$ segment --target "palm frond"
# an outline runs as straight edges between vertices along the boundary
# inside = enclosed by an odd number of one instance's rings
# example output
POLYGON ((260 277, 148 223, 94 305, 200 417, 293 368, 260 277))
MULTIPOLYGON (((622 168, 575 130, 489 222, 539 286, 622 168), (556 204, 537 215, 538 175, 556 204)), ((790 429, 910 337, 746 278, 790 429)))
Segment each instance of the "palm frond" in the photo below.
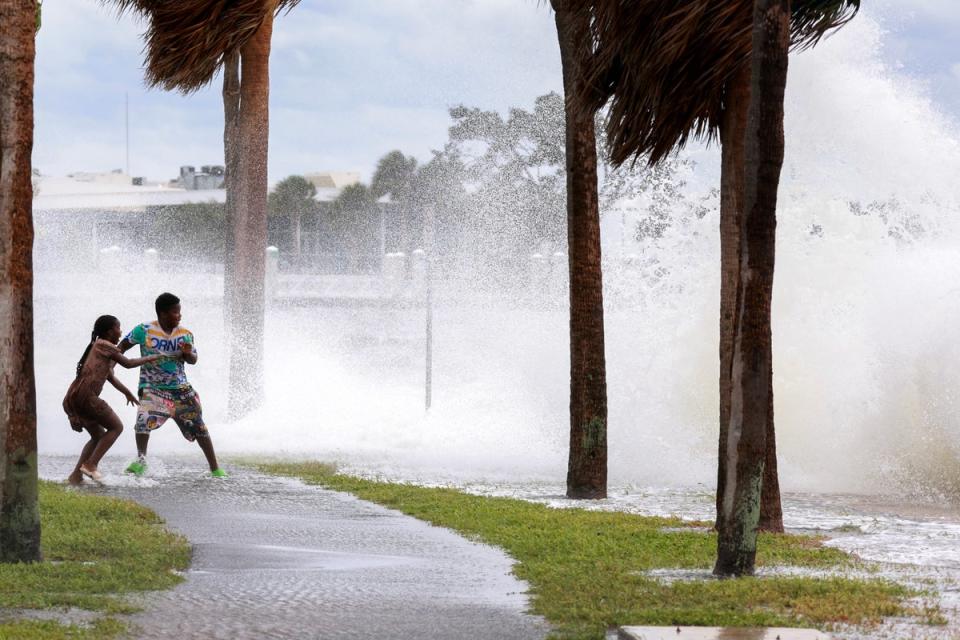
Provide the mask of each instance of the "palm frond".
MULTIPOLYGON (((611 161, 617 164, 644 156, 652 165, 686 144, 692 138, 710 141, 717 136, 723 109, 725 87, 749 60, 752 46, 753 0, 691 0, 681 3, 669 3, 658 0, 594 0, 588 5, 592 13, 592 39, 581 44, 589 50, 592 61, 583 92, 573 98, 581 110, 592 113, 608 103, 607 138, 611 161)), ((824 35, 848 22, 859 8, 859 0, 793 0, 792 45, 801 49, 815 45, 824 35)))
POLYGON ((792 7, 791 26, 791 34, 793 47, 798 50, 803 50, 816 45, 823 37, 848 23, 856 15, 860 8, 860 0, 795 0, 792 7))
POLYGON ((101 0, 104 4, 113 6, 120 13, 135 13, 146 19, 149 24, 144 34, 146 78, 147 85, 188 93, 199 89, 210 82, 221 67, 226 56, 242 48, 258 29, 269 11, 290 11, 300 0, 212 0, 188 2, 164 0, 101 0))

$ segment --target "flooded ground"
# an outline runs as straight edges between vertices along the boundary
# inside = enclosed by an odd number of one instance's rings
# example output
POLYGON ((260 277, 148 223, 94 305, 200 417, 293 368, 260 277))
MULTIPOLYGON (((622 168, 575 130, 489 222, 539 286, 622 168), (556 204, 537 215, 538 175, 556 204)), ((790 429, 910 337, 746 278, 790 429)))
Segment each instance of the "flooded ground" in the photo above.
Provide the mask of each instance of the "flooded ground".
MULTIPOLYGON (((852 575, 889 578, 930 593, 917 601, 920 606, 940 605, 941 613, 950 621, 946 626, 920 626, 893 620, 878 628, 840 630, 837 637, 863 639, 918 638, 941 639, 960 639, 960 506, 924 498, 909 499, 875 495, 788 493, 783 496, 785 526, 789 532, 826 536, 826 544, 854 554, 870 564, 852 575)), ((559 508, 583 508, 662 516, 675 516, 688 520, 712 522, 714 515, 714 492, 706 487, 645 487, 629 485, 611 487, 609 499, 585 502, 566 499, 564 485, 546 482, 532 483, 459 481, 452 475, 426 475, 403 470, 344 465, 343 471, 364 477, 429 485, 455 487, 475 494, 519 498, 559 508)), ((656 577, 664 581, 712 579, 708 571, 660 571, 656 577)), ((781 568, 761 569, 759 576, 811 572, 801 569, 781 568)))
MULTIPOLYGON (((373 601, 388 602, 376 589, 367 593, 350 583, 358 576, 408 571, 427 580, 428 600, 435 601, 442 591, 441 606, 469 601, 487 614, 516 616, 523 606, 515 591, 526 589, 501 574, 484 583, 483 571, 464 571, 465 564, 426 561, 435 542, 410 545, 388 540, 389 551, 371 551, 365 545, 407 517, 340 495, 304 486, 293 480, 273 479, 229 466, 233 475, 224 483, 206 477, 200 454, 190 457, 155 457, 148 478, 134 479, 121 473, 125 461, 115 455, 105 462, 106 486, 82 490, 134 498, 159 511, 176 528, 195 541, 197 551, 187 584, 150 600, 147 612, 137 620, 148 629, 156 625, 186 600, 199 618, 219 616, 224 605, 258 612, 251 620, 240 615, 224 627, 222 637, 253 638, 261 627, 261 617, 276 625, 271 613, 260 610, 273 598, 284 612, 302 610, 312 624, 341 624, 331 611, 357 606, 367 610, 373 601), (242 527, 222 516, 240 517, 242 527)), ((939 605, 948 626, 923 626, 892 619, 877 628, 841 629, 834 635, 855 640, 905 638, 952 639, 960 636, 960 509, 923 500, 904 501, 882 496, 789 493, 784 495, 785 523, 789 531, 826 536, 826 544, 854 553, 870 564, 845 575, 889 578, 929 592, 917 603, 922 606, 939 605)), ((365 467, 344 465, 342 471, 369 478, 456 487, 475 494, 519 498, 562 508, 589 508, 708 521, 713 517, 713 493, 702 487, 684 488, 613 486, 607 500, 584 502, 565 499, 562 484, 543 483, 457 481, 452 475, 424 475, 369 465, 365 467)), ((45 458, 41 465, 42 477, 58 480, 67 474, 69 458, 45 458)), ((708 571, 664 570, 655 576, 664 581, 712 579, 708 571)), ((503 638, 539 637, 543 629, 535 624, 503 638)), ((760 569, 759 576, 809 572, 798 568, 760 569)), ((422 526, 442 538, 441 547, 455 544, 456 535, 422 526)), ((470 625, 469 607, 461 610, 443 615, 466 615, 463 629, 470 625)), ((185 630, 198 622, 177 618, 185 630)), ((211 637, 220 637, 220 627, 211 623, 211 637)), ((502 559, 492 574, 507 573, 502 559)), ((346 628, 359 623, 346 614, 346 628)))
MULTIPOLYGON (((448 531, 343 494, 233 467, 228 479, 210 478, 200 458, 153 458, 147 477, 137 479, 123 474, 121 460, 115 456, 100 467, 107 473, 103 487, 89 483, 77 490, 133 499, 157 511, 171 528, 185 535, 193 545, 193 558, 184 583, 171 590, 151 593, 138 599, 145 611, 132 617, 136 639, 191 638, 242 640, 305 638, 420 640, 424 638, 465 638, 489 640, 540 639, 548 630, 543 620, 526 614, 526 585, 510 575, 511 560, 498 549, 468 541, 448 531)), ((41 476, 61 480, 71 466, 68 458, 43 458, 41 476)))

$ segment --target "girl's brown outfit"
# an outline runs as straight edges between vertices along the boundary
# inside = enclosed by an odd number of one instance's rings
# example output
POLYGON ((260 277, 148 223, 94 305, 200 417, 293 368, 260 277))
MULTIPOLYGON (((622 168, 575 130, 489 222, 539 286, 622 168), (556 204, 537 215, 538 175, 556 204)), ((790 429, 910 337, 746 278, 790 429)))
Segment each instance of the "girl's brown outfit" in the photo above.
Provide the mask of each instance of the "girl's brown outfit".
POLYGON ((63 401, 63 406, 72 428, 76 431, 101 425, 107 429, 112 422, 120 423, 119 419, 107 403, 99 397, 105 383, 112 374, 116 363, 114 358, 121 353, 116 346, 105 340, 97 339, 93 344, 80 373, 71 384, 63 401))

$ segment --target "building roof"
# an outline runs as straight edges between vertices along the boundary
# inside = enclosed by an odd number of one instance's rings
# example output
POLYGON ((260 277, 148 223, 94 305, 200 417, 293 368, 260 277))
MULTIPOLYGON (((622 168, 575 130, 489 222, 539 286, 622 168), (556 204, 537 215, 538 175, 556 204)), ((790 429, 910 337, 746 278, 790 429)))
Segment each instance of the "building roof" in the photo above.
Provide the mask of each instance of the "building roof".
MULTIPOLYGON (((117 171, 106 173, 77 173, 62 177, 34 176, 34 189, 33 210, 37 212, 58 211, 142 211, 148 207, 214 202, 223 203, 226 199, 226 191, 222 189, 210 189, 190 190, 172 186, 170 182, 144 181, 144 185, 133 185, 131 177, 117 171)), ((333 202, 346 185, 342 183, 337 186, 318 186, 314 199, 318 202, 333 202)), ((359 181, 359 175, 342 172, 340 176, 355 176, 359 181)))
POLYGON ((338 171, 326 171, 324 172, 316 172, 306 173, 302 176, 314 185, 318 190, 325 189, 335 189, 338 191, 343 188, 360 182, 360 172, 338 171))
POLYGON ((187 190, 156 182, 133 186, 130 177, 115 172, 107 174, 74 174, 64 177, 35 176, 34 212, 46 211, 81 210, 141 211, 150 206, 177 205, 190 203, 225 202, 226 194, 224 189, 200 190, 187 190))

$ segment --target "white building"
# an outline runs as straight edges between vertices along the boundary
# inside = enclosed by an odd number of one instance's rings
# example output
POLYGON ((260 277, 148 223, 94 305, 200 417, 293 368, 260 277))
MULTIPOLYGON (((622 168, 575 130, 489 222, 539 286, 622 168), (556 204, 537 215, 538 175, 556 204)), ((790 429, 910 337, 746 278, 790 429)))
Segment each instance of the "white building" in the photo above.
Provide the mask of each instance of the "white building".
POLYGON ((120 170, 106 173, 80 172, 61 177, 34 175, 33 209, 36 241, 35 254, 38 263, 50 266, 85 255, 89 258, 83 262, 94 264, 101 249, 115 245, 131 245, 138 249, 153 245, 144 231, 159 208, 195 203, 224 203, 226 195, 224 189, 189 190, 170 186, 169 183, 137 179, 138 184, 120 170))

